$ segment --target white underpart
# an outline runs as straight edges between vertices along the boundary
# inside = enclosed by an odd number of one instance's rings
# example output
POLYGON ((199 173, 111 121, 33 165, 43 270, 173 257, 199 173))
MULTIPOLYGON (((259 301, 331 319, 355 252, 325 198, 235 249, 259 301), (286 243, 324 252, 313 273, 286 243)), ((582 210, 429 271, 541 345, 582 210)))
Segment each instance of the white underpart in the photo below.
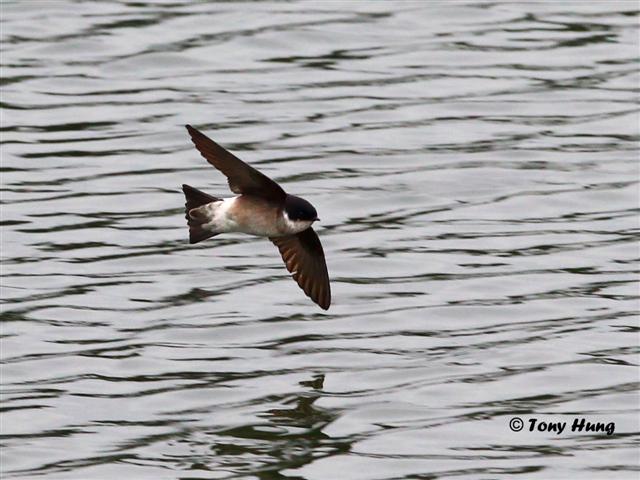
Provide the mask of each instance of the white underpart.
POLYGON ((228 213, 230 209, 237 197, 232 197, 213 202, 201 207, 206 213, 209 220, 206 224, 202 224, 204 229, 221 233, 239 231, 238 225, 231 217, 228 213))
POLYGON ((285 225, 292 235, 293 234, 301 232, 305 230, 311 226, 313 222, 312 221, 290 220, 286 212, 283 211, 284 215, 285 225))

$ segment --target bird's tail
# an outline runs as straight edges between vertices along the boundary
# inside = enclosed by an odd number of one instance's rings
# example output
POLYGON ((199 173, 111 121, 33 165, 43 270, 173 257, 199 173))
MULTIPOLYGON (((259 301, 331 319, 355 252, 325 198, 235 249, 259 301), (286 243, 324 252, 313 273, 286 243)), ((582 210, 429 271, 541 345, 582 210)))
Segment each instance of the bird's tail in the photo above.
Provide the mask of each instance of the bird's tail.
POLYGON ((185 209, 185 214, 189 228, 189 242, 193 244, 201 241, 216 235, 217 233, 203 228, 203 224, 207 222, 207 218, 192 211, 191 210, 215 201, 220 201, 221 199, 210 195, 183 183, 182 188, 186 198, 185 209))

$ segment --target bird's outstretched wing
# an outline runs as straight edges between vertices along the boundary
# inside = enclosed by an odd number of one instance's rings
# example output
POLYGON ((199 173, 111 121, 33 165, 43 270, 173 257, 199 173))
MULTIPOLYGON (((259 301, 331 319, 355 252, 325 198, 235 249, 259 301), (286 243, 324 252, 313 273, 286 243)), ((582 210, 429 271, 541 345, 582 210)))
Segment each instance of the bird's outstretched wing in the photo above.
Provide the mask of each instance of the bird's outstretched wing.
POLYGON ((248 194, 275 201, 282 201, 286 195, 285 191, 274 181, 241 160, 190 125, 185 125, 194 144, 204 158, 213 166, 222 172, 228 179, 228 183, 232 192, 239 194, 248 194))
POLYGON ((271 237, 270 239, 278 248, 288 270, 307 296, 322 308, 327 310, 331 303, 331 293, 328 273, 323 248, 315 231, 311 227, 297 234, 281 237, 271 237))

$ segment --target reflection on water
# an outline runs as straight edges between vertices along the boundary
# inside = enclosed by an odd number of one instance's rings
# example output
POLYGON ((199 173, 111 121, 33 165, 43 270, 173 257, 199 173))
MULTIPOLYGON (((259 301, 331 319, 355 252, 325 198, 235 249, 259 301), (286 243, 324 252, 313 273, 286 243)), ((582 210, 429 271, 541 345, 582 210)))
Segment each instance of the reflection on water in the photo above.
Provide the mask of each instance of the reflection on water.
POLYGON ((515 477, 548 478, 628 478, 637 467, 638 336, 638 7, 636 2, 539 3, 353 2, 241 4, 197 2, 3 2, 2 107, 2 478, 254 478, 359 479, 515 477), (179 185, 186 182, 215 194, 228 195, 226 181, 195 152, 182 125, 193 124, 318 208, 335 301, 327 314, 310 304, 287 275, 275 248, 263 240, 234 235, 188 246, 179 185), (562 414, 616 422, 616 434, 511 432, 508 421, 515 416, 549 419, 562 414))

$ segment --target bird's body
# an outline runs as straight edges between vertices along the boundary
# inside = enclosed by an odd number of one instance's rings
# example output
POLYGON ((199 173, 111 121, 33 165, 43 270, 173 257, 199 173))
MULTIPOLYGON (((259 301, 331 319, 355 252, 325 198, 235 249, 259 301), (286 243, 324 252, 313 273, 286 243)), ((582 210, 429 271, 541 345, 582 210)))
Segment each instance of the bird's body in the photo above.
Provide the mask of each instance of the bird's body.
POLYGON ((330 284, 322 246, 311 225, 318 220, 316 210, 310 203, 299 197, 288 194, 275 182, 242 161, 191 126, 186 126, 196 147, 207 161, 227 176, 230 188, 237 196, 229 198, 218 198, 187 185, 183 185, 186 202, 185 209, 189 232, 190 243, 197 243, 211 237, 224 233, 239 232, 267 238, 277 246, 288 270, 292 273, 294 279, 309 297, 323 309, 328 309, 331 302, 330 284))
POLYGON ((202 224, 202 228, 216 234, 238 232, 263 237, 279 237, 298 233, 310 227, 313 221, 292 221, 288 219, 283 209, 276 205, 271 204, 258 197, 247 195, 239 195, 231 198, 225 198, 211 202, 191 210, 189 214, 192 218, 197 216, 206 222, 202 224))

